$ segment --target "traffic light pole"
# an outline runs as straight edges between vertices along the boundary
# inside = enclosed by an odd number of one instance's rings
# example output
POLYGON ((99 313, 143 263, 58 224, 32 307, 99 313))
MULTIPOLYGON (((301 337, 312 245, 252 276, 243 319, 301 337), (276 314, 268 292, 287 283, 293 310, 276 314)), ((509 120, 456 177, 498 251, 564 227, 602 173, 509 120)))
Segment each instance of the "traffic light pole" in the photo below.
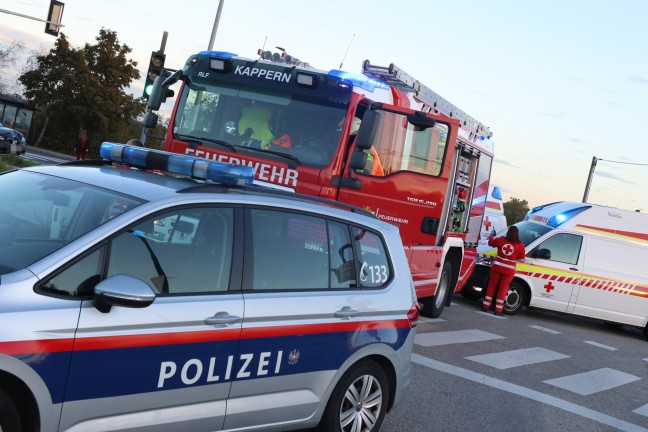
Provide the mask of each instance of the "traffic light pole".
POLYGON ((213 50, 213 47, 218 26, 223 6, 224 2, 224 0, 220 0, 219 3, 216 16, 209 43, 208 48, 209 51, 213 50))
MULTIPOLYGON (((164 30, 161 43, 159 51, 156 53, 164 56, 164 55, 168 34, 168 32, 164 30)), ((145 144, 146 136, 146 126, 143 126, 141 130, 140 138, 141 144, 145 144)), ((147 83, 145 79, 145 89, 144 91, 146 95, 146 92, 147 83)), ((147 114, 151 112, 153 111, 151 109, 147 109, 147 114)), ((152 66, 149 66, 149 71, 151 67, 152 66)), ((154 55, 154 53, 151 54, 154 55)), ((148 75, 148 71, 147 74, 148 75)))
POLYGON ((598 158, 594 155, 593 157, 585 189, 582 202, 587 203, 591 184, 593 176, 597 163, 598 158))

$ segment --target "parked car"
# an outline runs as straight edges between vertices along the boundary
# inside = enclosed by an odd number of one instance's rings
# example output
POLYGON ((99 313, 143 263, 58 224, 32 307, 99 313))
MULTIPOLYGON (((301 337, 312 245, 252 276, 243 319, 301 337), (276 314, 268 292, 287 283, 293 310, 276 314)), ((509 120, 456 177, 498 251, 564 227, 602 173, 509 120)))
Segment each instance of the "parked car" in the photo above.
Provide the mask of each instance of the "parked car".
POLYGON ((20 155, 25 153, 27 145, 25 138, 23 134, 13 129, 5 127, 0 122, 0 154, 13 154, 20 155))
POLYGON ((104 161, 75 161, 60 165, 32 167, 0 174, 0 352, 0 430, 14 432, 85 430, 100 431, 188 430, 193 432, 223 430, 284 431, 316 427, 323 431, 378 431, 387 411, 400 402, 410 381, 411 355, 419 308, 398 229, 356 207, 253 185, 253 169, 132 146, 103 143, 100 152, 104 161))

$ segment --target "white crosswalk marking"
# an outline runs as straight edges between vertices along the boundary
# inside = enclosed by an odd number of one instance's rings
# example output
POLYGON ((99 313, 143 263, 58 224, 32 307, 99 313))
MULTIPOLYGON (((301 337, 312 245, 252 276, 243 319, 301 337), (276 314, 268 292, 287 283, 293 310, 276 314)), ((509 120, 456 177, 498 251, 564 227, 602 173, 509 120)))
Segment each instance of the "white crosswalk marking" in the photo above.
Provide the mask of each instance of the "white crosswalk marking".
POLYGON ((531 325, 528 327, 532 328, 549 333, 554 334, 561 334, 561 332, 544 327, 535 325, 531 325))
POLYGON ((584 343, 601 348, 611 351, 615 351, 619 349, 606 345, 602 344, 592 341, 584 341, 584 343))
POLYGON ((445 320, 440 318, 435 318, 437 319, 420 316, 419 317, 419 322, 432 323, 445 322, 445 320))
POLYGON ((609 368, 602 368, 600 369, 587 372, 544 381, 543 382, 584 396, 607 390, 642 379, 639 377, 609 368))
POLYGON ((540 347, 524 349, 497 353, 478 355, 465 358, 467 359, 499 369, 505 369, 556 360, 568 358, 571 356, 566 355, 540 347))
POLYGON ((636 409, 631 412, 648 417, 648 404, 645 405, 636 409))
POLYGON ((428 347, 435 346, 466 343, 473 342, 478 342, 497 339, 502 339, 505 337, 475 329, 470 330, 465 330, 442 332, 436 332, 417 334, 415 337, 415 343, 419 345, 428 347))

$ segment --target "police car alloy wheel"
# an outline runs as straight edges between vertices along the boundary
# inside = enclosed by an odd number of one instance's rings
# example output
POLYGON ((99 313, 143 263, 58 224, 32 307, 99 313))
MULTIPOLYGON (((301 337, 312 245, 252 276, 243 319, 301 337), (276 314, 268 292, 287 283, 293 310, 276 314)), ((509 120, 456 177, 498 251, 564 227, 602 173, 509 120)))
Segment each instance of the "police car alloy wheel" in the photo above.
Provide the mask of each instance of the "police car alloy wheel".
POLYGON ((372 361, 368 361, 354 367, 345 374, 334 390, 319 428, 320 431, 348 432, 361 431, 365 432, 379 431, 382 424, 387 406, 388 384, 384 371, 379 365, 372 361))

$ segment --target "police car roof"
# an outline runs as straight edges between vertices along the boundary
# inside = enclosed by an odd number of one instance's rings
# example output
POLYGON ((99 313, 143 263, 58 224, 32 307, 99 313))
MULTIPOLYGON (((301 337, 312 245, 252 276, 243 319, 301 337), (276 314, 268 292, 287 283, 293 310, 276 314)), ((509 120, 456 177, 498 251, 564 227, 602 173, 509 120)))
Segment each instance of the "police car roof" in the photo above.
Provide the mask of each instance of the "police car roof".
POLYGON ((233 190, 239 193, 228 196, 227 201, 244 201, 253 197, 255 202, 266 204, 281 204, 286 207, 308 209, 312 211, 325 212, 331 215, 367 224, 366 217, 372 218, 375 228, 389 230, 397 228, 393 225, 381 221, 368 211, 354 206, 322 198, 282 191, 261 186, 238 187, 203 181, 167 173, 155 172, 131 168, 125 165, 111 165, 106 161, 86 161, 50 166, 38 166, 22 169, 28 171, 65 178, 100 188, 108 189, 148 201, 155 201, 167 198, 191 195, 204 197, 208 194, 222 195, 233 190), (360 215, 356 220, 356 215, 360 215))

